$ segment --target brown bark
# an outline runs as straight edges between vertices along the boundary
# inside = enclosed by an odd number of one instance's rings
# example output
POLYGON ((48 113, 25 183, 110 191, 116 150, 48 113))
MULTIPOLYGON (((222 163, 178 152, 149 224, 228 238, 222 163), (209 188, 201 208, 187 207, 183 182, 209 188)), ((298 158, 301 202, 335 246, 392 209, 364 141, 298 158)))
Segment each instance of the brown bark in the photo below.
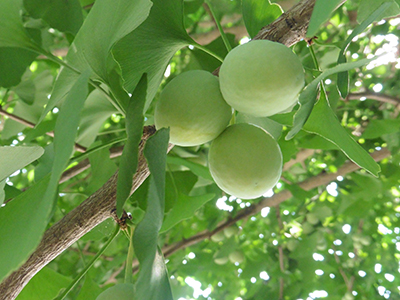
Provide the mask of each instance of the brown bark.
MULTIPOLYGON (((115 206, 116 188, 116 183, 117 175, 115 174, 108 180, 106 184, 58 222, 46 231, 39 246, 26 262, 0 284, 0 294, 3 300, 11 300, 15 298, 32 277, 52 260, 60 254, 72 244, 98 224, 111 216, 115 206)), ((262 29, 256 39, 268 39, 280 42, 288 46, 290 46, 304 38, 315 0, 302 0, 296 5, 267 27, 262 29)), ((144 143, 151 134, 145 134, 140 148, 140 156, 138 170, 134 178, 133 187, 132 191, 139 187, 149 173, 146 162, 142 153, 144 143)), ((257 213, 262 207, 267 206, 276 205, 289 198, 290 192, 286 191, 275 195, 278 197, 266 199, 252 208, 251 214, 257 213)), ((187 247, 209 236, 213 233, 205 232, 199 239, 198 235, 183 242, 187 247)), ((245 209, 235 219, 229 220, 220 226, 218 230, 228 227, 236 222, 237 218, 245 214, 249 215, 249 210, 245 209)), ((180 248, 183 246, 174 244, 167 248, 166 256, 176 251, 176 247, 180 248)))

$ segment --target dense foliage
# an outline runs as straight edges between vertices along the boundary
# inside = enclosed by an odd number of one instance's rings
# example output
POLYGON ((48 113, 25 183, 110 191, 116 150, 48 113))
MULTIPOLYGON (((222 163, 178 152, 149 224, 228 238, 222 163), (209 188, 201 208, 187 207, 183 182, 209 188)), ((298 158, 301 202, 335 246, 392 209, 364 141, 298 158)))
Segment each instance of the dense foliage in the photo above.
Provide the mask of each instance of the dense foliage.
MULTIPOLYGON (((400 0, 317 0, 307 36, 303 36, 291 47, 305 68, 306 86, 292 112, 257 118, 235 113, 236 122, 254 123, 269 131, 282 148, 284 166, 280 182, 263 197, 251 200, 238 199, 221 191, 210 176, 207 158, 210 143, 193 147, 174 146, 167 156, 168 130, 162 129, 148 139, 144 151, 151 174, 130 197, 132 178, 143 154, 137 151, 143 129, 151 130, 154 120, 154 109, 164 86, 183 71, 194 70, 216 71, 230 48, 246 42, 300 1, 222 0, 114 0, 73 0, 69 1, 1 0, 0 5, 0 280, 0 297, 15 287, 4 281, 12 272, 19 269, 38 245, 45 231, 98 191, 115 172, 120 169, 117 187, 117 215, 121 216, 123 209, 131 214, 126 229, 118 233, 118 226, 111 216, 69 247, 36 274, 18 296, 18 300, 50 300, 67 290, 66 299, 94 300, 111 285, 131 291, 133 282, 137 299, 208 299, 254 300, 259 299, 400 299, 400 97, 400 65, 399 52, 400 0), (76 279, 83 270, 88 270, 81 281, 76 279), (227 35, 220 37, 219 25, 227 35), (97 261, 92 260, 97 253, 101 254, 97 261)), ((285 15, 287 30, 299 30, 295 24, 301 16, 285 15)), ((68 225, 73 228, 84 227, 84 221, 68 225)), ((302 0, 303 5, 316 1, 302 0)))

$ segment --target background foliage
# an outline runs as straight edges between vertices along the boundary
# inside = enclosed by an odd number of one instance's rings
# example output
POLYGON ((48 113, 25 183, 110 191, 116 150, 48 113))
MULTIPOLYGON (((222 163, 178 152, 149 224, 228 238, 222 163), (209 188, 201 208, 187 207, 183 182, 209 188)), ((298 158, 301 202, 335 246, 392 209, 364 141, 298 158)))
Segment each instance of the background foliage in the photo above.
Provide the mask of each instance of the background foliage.
MULTIPOLYGON (((167 131, 159 131, 145 151, 152 174, 126 202, 124 208, 132 214, 131 228, 139 228, 130 248, 130 233, 118 235, 66 299, 95 299, 104 290, 114 284, 124 282, 124 263, 134 258, 134 281, 140 283, 136 288, 138 295, 146 295, 146 291, 155 291, 148 299, 176 299, 370 299, 400 299, 400 182, 399 57, 399 0, 350 0, 336 10, 339 1, 318 0, 310 26, 311 48, 304 39, 292 47, 305 67, 308 89, 293 112, 268 118, 247 119, 239 114, 238 121, 254 122, 272 132, 282 148, 285 167, 281 180, 275 189, 260 199, 248 201, 226 195, 214 184, 207 167, 208 145, 186 148, 175 146, 165 158, 167 131), (350 160, 365 168, 340 176, 334 176, 350 160), (392 153, 377 164, 368 155, 386 150, 392 153), (268 199, 289 192, 286 201, 270 207, 268 199), (164 275, 156 282, 150 281, 155 267, 164 275), (245 218, 239 217, 258 204, 265 203, 245 218), (322 182, 309 189, 303 182, 322 182), (381 55, 378 60, 364 61, 374 55, 381 55), (137 274, 137 257, 141 263, 142 270, 137 274), (346 61, 351 65, 332 68, 346 61), (135 257, 127 251, 134 245, 135 257), (331 173, 333 180, 323 181, 331 173), (186 242, 197 236, 196 243, 186 242)), ((183 71, 197 69, 214 71, 227 52, 213 16, 221 23, 232 47, 246 41, 298 1, 217 0, 131 1, 81 0, 67 1, 3 0, 0 5, 0 182, 0 219, 0 281, 21 265, 38 244, 43 232, 101 187, 117 170, 121 160, 136 160, 136 154, 110 155, 126 144, 133 149, 138 144, 143 125, 152 125, 154 105, 164 85, 183 71), (66 176, 64 172, 86 159, 90 162, 76 176, 66 176)), ((115 221, 108 219, 96 227, 39 272, 16 299, 52 299, 74 280, 115 231, 115 221)), ((133 175, 125 169, 127 182, 133 175)))

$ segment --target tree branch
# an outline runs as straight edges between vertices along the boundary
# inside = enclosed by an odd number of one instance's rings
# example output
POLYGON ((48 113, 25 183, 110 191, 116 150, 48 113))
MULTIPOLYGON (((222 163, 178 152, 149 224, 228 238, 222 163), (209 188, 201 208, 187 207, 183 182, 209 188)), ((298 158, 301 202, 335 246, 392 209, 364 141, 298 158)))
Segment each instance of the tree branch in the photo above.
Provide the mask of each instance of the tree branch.
MULTIPOLYGON (((37 125, 36 124, 10 113, 9 113, 1 108, 3 107, 0 106, 0 115, 2 115, 8 117, 8 118, 26 126, 30 128, 33 128, 37 125)), ((82 153, 86 151, 86 148, 79 144, 75 143, 74 146, 76 151, 82 152, 82 153)), ((46 136, 47 135, 54 138, 54 132, 52 131, 50 132, 46 132, 46 136)))
POLYGON ((383 94, 376 93, 368 91, 366 92, 355 93, 351 93, 347 96, 346 100, 359 100, 364 97, 367 99, 376 100, 381 102, 388 103, 395 105, 400 105, 400 98, 383 94))

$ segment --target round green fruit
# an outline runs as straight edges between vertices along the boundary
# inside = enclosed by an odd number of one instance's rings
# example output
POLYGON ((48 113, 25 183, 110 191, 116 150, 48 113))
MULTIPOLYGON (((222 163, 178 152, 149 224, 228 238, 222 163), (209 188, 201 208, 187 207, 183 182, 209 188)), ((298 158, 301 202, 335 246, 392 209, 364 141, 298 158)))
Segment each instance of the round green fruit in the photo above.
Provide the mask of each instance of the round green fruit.
POLYGON ((257 40, 238 46, 228 53, 221 66, 219 74, 221 91, 226 102, 238 111, 256 116, 269 116, 286 111, 294 106, 297 101, 298 95, 304 85, 304 70, 300 61, 291 49, 282 44, 266 40, 257 40))
POLYGON ((313 213, 308 213, 306 216, 307 220, 310 224, 315 225, 318 223, 319 223, 319 219, 317 215, 313 213))
POLYGON ((228 257, 229 257, 229 260, 233 263, 242 263, 244 260, 244 256, 242 252, 238 251, 233 251, 235 252, 231 252, 228 257))
POLYGON ((182 73, 168 83, 162 92, 159 100, 156 105, 154 117, 156 129, 170 127, 170 142, 176 145, 183 146, 194 146, 206 143, 217 137, 227 127, 232 115, 232 108, 225 102, 220 91, 219 80, 217 77, 206 71, 200 70, 194 70, 182 73))
POLYGON ((209 151, 209 169, 214 180, 221 189, 227 193, 243 199, 253 199, 261 196, 276 185, 281 175, 282 169, 282 155, 278 144, 271 135, 259 127, 248 124, 243 123, 230 126, 212 142, 209 151))
POLYGON ((220 258, 215 258, 214 261, 216 264, 221 265, 226 264, 228 262, 229 258, 227 257, 222 257, 220 258))
POLYGON ((214 242, 220 242, 224 240, 225 239, 225 235, 224 232, 220 231, 221 232, 218 232, 215 234, 211 236, 211 240, 214 242))
POLYGON ((224 235, 228 238, 232 237, 233 236, 238 234, 239 230, 239 228, 234 225, 235 226, 228 227, 223 230, 224 235))
POLYGON ((134 285, 130 283, 121 283, 123 284, 118 284, 103 291, 96 299, 97 300, 133 300, 134 298, 134 285))

